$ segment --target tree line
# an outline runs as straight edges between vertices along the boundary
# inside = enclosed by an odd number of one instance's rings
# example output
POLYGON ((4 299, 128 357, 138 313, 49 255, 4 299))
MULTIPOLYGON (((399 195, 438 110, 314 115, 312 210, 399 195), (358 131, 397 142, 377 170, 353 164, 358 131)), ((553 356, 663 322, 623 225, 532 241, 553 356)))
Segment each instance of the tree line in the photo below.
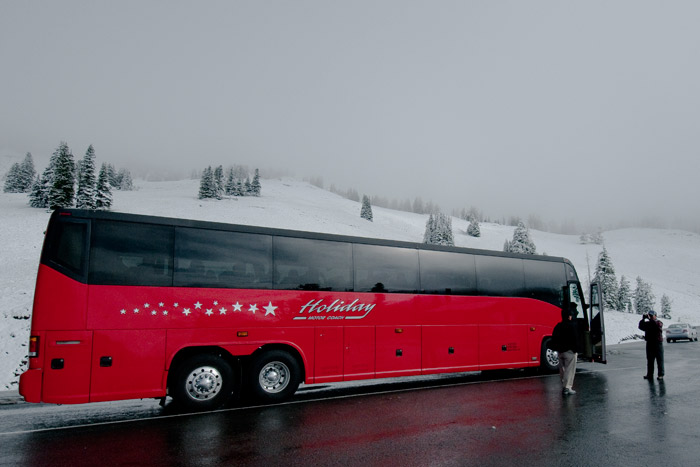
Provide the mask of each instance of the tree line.
POLYGON ((220 165, 213 169, 210 165, 202 171, 198 196, 199 199, 223 199, 224 196, 234 197, 247 196, 253 196, 260 197, 262 188, 259 173, 259 169, 255 169, 251 180, 247 167, 236 165, 228 168, 224 177, 224 167, 220 165))
POLYGON ((112 207, 112 189, 123 190, 131 190, 135 187, 130 173, 127 169, 116 170, 113 165, 105 163, 101 165, 100 171, 96 174, 96 157, 94 148, 91 144, 87 149, 84 157, 76 163, 67 142, 61 142, 52 155, 47 166, 40 176, 36 173, 31 153, 27 153, 23 162, 13 164, 6 177, 4 191, 11 193, 28 193, 29 205, 33 207, 51 209, 76 207, 81 209, 108 210, 112 207))

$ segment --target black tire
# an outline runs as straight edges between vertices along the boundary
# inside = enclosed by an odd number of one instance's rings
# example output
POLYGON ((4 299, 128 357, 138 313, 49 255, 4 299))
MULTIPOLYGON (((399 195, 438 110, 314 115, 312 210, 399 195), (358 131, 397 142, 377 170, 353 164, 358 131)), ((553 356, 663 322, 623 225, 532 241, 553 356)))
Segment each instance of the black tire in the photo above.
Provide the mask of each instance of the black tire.
POLYGON ((265 402, 280 402, 289 399, 295 392, 300 384, 301 372, 298 361, 287 352, 280 350, 271 350, 262 353, 254 357, 250 365, 249 380, 254 397, 265 402))
POLYGON ((671 339, 667 339, 667 343, 670 343, 671 341, 671 339))
POLYGON ((171 395, 177 404, 189 410, 202 411, 211 410, 221 407, 231 398, 235 386, 233 369, 229 363, 219 355, 211 354, 199 354, 188 358, 178 365, 171 381, 171 395))
POLYGON ((551 341, 551 338, 545 338, 542 343, 541 356, 541 364, 540 368, 545 372, 550 373, 558 371, 558 362, 559 364, 558 352, 549 348, 549 345, 551 341))

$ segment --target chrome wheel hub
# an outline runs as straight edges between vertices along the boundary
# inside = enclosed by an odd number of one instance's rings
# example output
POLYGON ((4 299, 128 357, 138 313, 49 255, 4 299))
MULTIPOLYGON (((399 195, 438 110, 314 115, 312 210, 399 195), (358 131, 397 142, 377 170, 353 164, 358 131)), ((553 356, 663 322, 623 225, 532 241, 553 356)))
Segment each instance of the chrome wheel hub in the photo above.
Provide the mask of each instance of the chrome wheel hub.
POLYGON ((213 398, 220 392, 222 384, 222 378, 220 373, 216 368, 209 366, 203 366, 192 371, 187 379, 186 386, 186 391, 189 397, 195 400, 205 400, 213 398))
POLYGON ((278 393, 284 390, 288 386, 290 373, 289 368, 282 362, 275 361, 267 363, 261 370, 259 374, 259 383, 261 388, 268 393, 278 393))

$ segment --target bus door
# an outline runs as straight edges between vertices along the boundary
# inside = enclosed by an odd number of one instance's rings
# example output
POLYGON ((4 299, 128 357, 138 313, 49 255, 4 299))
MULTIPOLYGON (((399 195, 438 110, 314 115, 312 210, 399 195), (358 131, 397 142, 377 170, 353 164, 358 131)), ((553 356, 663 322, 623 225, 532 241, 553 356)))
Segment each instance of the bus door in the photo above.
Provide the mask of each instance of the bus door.
POLYGON ((603 363, 607 363, 606 356, 606 349, 603 314, 602 290, 599 283, 593 282, 590 287, 590 336, 592 351, 592 360, 603 363))

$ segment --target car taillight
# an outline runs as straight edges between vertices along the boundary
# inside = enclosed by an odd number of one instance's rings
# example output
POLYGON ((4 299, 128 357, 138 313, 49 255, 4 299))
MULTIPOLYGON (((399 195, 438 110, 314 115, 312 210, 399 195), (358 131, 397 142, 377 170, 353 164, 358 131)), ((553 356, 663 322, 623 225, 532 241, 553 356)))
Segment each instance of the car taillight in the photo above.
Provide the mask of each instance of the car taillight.
POLYGON ((29 350, 28 355, 31 359, 32 358, 38 357, 39 353, 39 337, 37 336, 31 336, 29 342, 29 350))

